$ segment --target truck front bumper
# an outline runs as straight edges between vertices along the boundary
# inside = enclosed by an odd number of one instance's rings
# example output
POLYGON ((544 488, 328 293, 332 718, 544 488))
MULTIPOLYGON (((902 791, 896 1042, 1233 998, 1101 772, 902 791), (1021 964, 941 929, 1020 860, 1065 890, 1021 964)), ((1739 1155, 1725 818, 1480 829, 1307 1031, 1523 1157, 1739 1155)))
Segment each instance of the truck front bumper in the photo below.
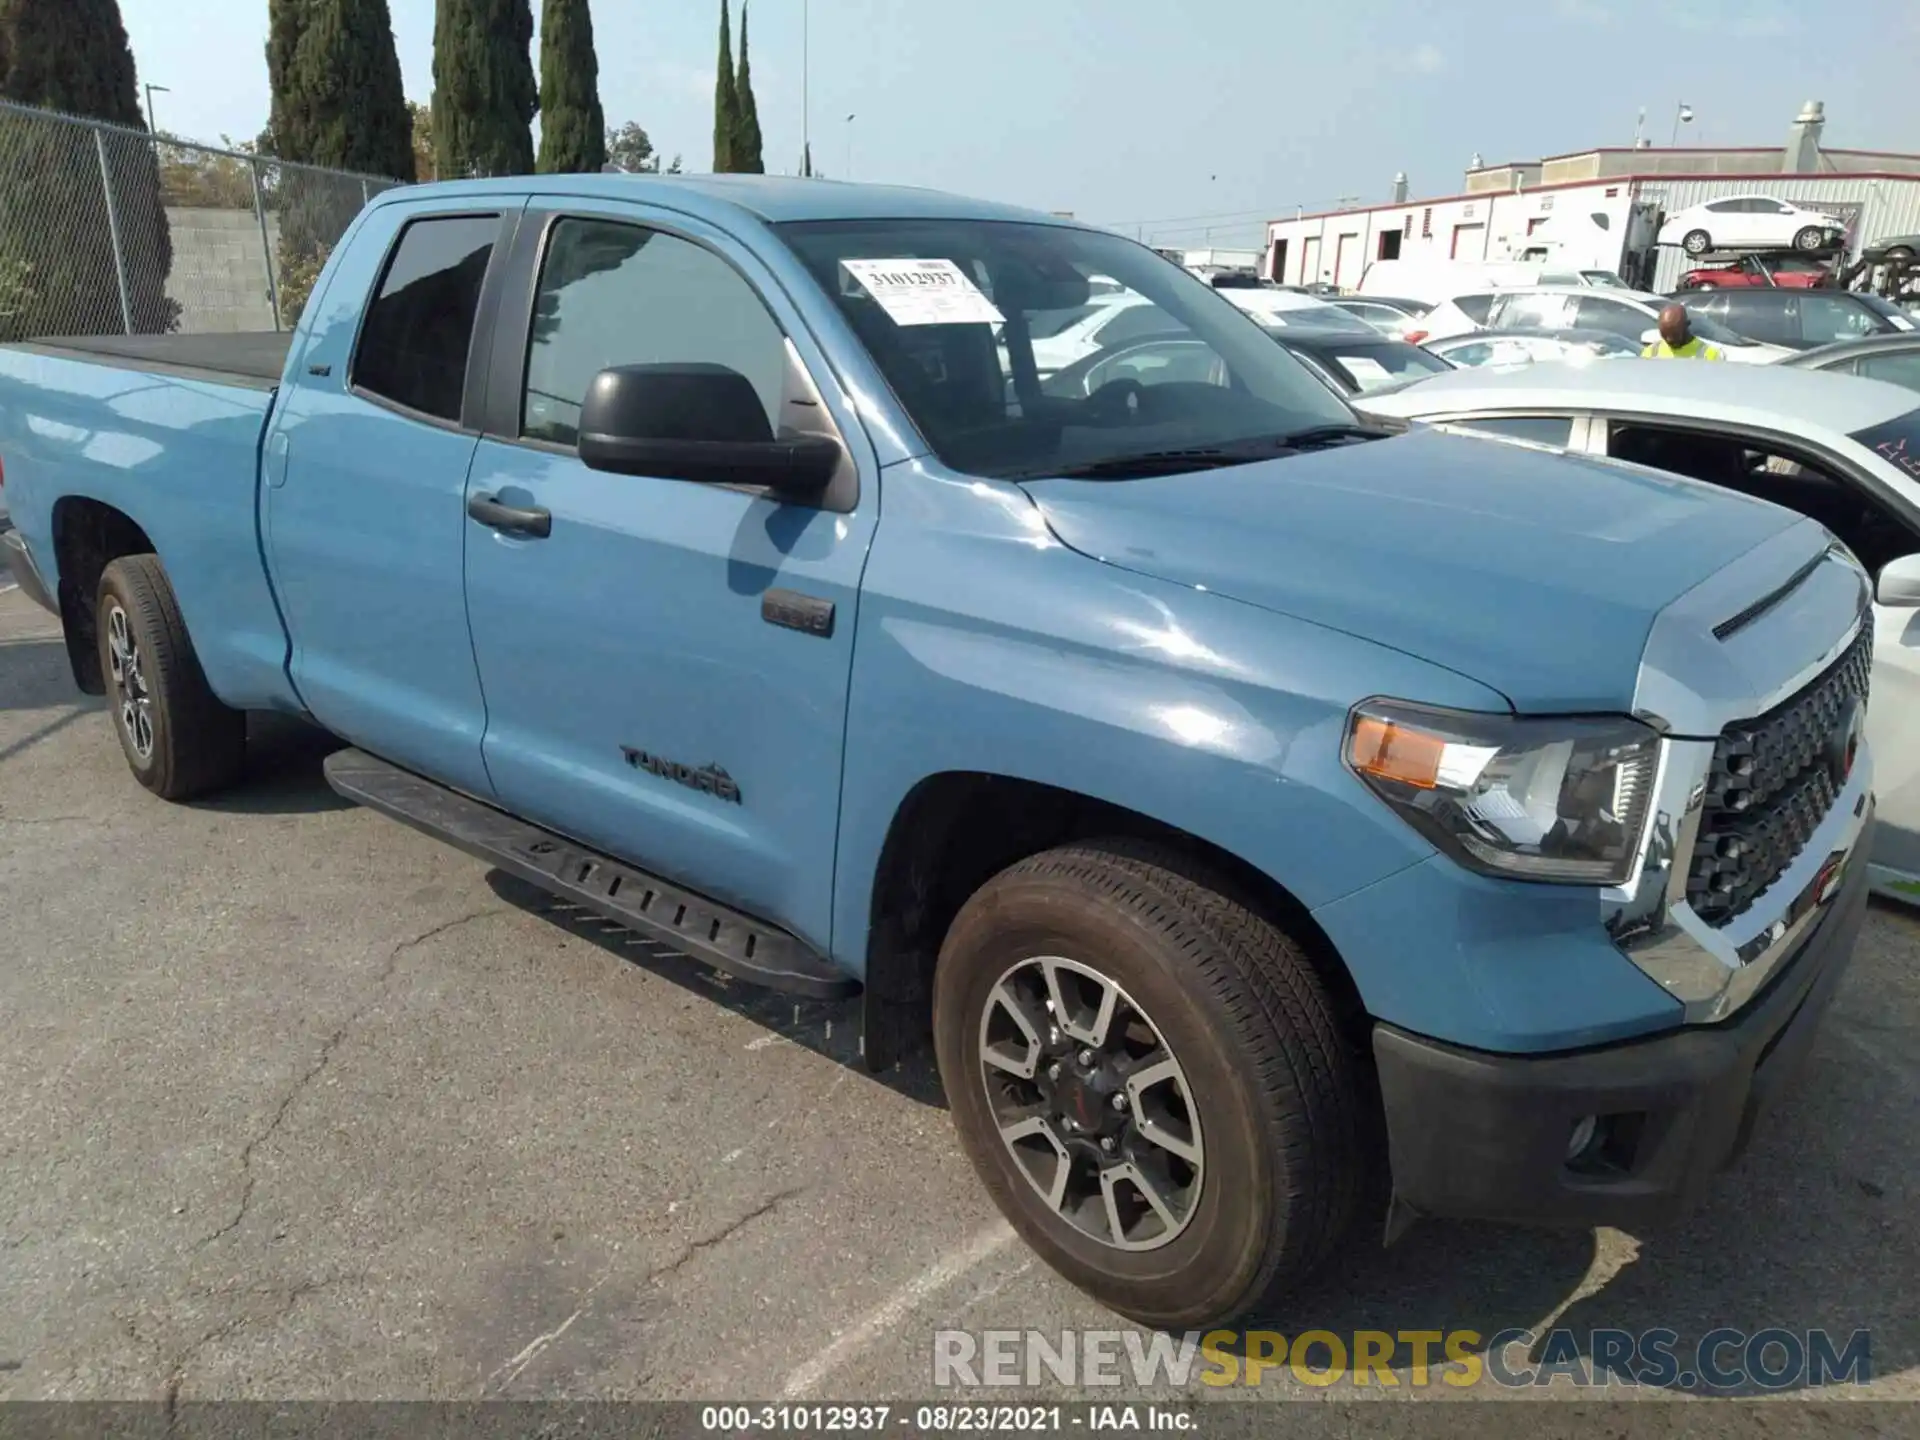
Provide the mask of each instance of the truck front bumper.
POLYGON ((23 593, 47 610, 57 613, 57 606, 32 559, 24 538, 17 529, 0 530, 0 555, 23 593))
POLYGON ((1821 906, 1825 910, 1758 996, 1723 1023, 1687 1027, 1650 1038, 1543 1056, 1500 1055, 1442 1044, 1382 1023, 1373 1032, 1397 1200, 1422 1214, 1528 1223, 1637 1227, 1665 1223, 1690 1209, 1714 1177, 1743 1151, 1758 1115, 1791 1084, 1850 958, 1866 912, 1869 878, 1865 845, 1856 847, 1821 906))

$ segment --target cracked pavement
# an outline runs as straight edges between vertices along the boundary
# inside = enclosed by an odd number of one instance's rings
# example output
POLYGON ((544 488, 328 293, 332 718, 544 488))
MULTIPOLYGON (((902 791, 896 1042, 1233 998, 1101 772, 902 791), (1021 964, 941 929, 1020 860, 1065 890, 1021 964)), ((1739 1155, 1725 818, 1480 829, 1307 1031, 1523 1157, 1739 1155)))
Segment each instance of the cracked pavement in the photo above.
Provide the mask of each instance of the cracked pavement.
MULTIPOLYGON (((0 596, 0 1399, 417 1398, 927 1398, 934 1328, 1117 1326, 1032 1259, 997 1219, 956 1148, 924 1062, 879 1080, 859 1069, 856 1008, 758 993, 655 951, 404 828, 336 801, 318 775, 325 741, 294 725, 260 722, 249 783, 213 804, 177 808, 151 799, 128 778, 104 713, 73 691, 51 621, 13 593, 0 596)), ((1696 1217, 1667 1235, 1551 1234, 1427 1223, 1387 1253, 1360 1241, 1271 1322, 1280 1329, 1575 1327, 1870 1327, 1877 1393, 1914 1399, 1920 1391, 1920 919, 1878 908, 1802 1085, 1696 1217)), ((1717 1409, 1696 1430, 1744 1423, 1717 1409)), ((1321 1396, 1281 1377, 1274 1394, 1321 1396)))

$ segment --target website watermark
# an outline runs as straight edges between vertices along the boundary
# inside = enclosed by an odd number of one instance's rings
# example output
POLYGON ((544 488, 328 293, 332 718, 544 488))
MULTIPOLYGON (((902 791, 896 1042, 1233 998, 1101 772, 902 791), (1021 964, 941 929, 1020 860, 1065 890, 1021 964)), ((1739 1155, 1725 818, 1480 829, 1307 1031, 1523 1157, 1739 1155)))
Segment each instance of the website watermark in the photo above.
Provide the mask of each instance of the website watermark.
POLYGON ((1689 1342, 1673 1329, 1558 1328, 1540 1332, 1514 1327, 1487 1334, 1470 1329, 1247 1331, 1221 1330, 1175 1334, 1134 1330, 940 1330, 932 1340, 932 1383, 939 1388, 1060 1386, 1076 1390, 1124 1386, 1135 1390, 1240 1387, 1293 1383, 1314 1387, 1469 1389, 1486 1384, 1505 1389, 1567 1385, 1582 1389, 1647 1388, 1709 1393, 1794 1390, 1869 1383, 1873 1375, 1870 1331, 1717 1328, 1689 1342))

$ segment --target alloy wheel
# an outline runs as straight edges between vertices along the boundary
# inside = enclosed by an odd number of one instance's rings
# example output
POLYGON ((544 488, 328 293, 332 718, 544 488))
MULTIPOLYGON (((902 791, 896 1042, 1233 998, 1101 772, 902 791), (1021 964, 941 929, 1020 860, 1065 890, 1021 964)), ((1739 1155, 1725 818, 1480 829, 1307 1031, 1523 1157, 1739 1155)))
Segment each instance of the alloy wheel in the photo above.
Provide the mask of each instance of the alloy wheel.
POLYGON ((141 761, 151 760, 154 747, 154 732, 151 693, 143 671, 141 653, 125 612, 119 603, 111 601, 107 614, 109 666, 117 700, 119 722, 130 746, 141 761))
POLYGON ((1152 1018, 1121 986, 1086 963, 1045 955, 1024 960, 1009 968, 989 991, 979 1031, 980 1071, 994 1125, 1023 1176, 1050 1209, 1084 1235, 1119 1250, 1155 1250, 1182 1234, 1197 1209, 1205 1175, 1201 1120, 1185 1071, 1152 1018))

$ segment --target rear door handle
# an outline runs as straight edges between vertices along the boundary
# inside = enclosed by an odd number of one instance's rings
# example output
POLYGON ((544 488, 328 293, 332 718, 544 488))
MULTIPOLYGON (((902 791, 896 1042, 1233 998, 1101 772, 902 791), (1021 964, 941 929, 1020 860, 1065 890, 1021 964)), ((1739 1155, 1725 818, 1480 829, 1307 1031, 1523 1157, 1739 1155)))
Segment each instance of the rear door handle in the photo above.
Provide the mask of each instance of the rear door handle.
POLYGON ((547 509, 535 507, 516 507, 503 504, 493 497, 476 495, 468 500, 467 511, 470 517, 482 524, 497 530, 540 538, 547 538, 551 532, 551 515, 547 509))

